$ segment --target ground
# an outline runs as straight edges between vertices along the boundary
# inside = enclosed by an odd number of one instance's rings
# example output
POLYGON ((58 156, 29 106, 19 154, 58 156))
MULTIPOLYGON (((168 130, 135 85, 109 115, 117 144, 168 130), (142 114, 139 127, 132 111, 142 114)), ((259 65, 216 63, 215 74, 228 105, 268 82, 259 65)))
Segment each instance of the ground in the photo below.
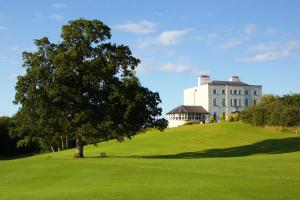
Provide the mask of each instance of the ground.
POLYGON ((74 150, 39 155, 27 158, 7 160, 0 160, 0 200, 7 199, 15 200, 20 199, 24 200, 69 199, 75 200, 84 199, 109 199, 113 200, 124 199, 157 199, 162 200, 166 199, 175 200, 191 199, 211 200, 216 199, 220 200, 251 199, 280 200, 297 199, 300 195, 300 139, 297 134, 286 131, 278 131, 255 127, 240 122, 238 123, 224 123, 184 126, 177 128, 169 129, 162 133, 155 131, 150 131, 145 134, 139 135, 122 143, 112 141, 95 146, 85 146, 85 159, 76 159, 72 158, 74 150), (100 152, 106 152, 108 158, 99 158, 100 152))

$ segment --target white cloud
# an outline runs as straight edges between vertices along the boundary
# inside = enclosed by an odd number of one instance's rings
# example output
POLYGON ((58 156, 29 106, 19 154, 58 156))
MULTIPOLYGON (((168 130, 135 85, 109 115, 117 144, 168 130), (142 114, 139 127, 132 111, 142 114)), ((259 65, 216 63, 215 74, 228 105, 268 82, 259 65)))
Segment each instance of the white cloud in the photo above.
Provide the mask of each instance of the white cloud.
POLYGON ((157 72, 176 73, 185 73, 202 74, 208 73, 208 72, 203 70, 203 67, 196 66, 185 63, 181 61, 178 61, 174 63, 169 62, 161 65, 155 65, 152 60, 148 61, 146 59, 146 62, 143 62, 137 69, 138 72, 157 72))
POLYGON ((287 58, 289 55, 290 54, 289 51, 281 51, 277 52, 275 51, 273 52, 267 52, 250 57, 246 57, 239 60, 245 62, 263 62, 275 60, 287 58))
POLYGON ((59 9, 67 6, 65 5, 67 4, 61 3, 55 3, 51 4, 51 8, 52 7, 56 9, 59 9))
POLYGON ((50 19, 57 20, 62 20, 64 17, 62 15, 58 14, 53 14, 49 16, 50 19))
POLYGON ((248 24, 244 26, 244 30, 245 34, 249 35, 255 33, 256 32, 256 28, 255 24, 248 24))
POLYGON ((294 50, 300 47, 300 41, 288 41, 290 42, 281 43, 277 42, 269 43, 265 43, 254 45, 249 48, 250 51, 258 52, 256 55, 248 57, 242 58, 241 57, 240 61, 249 62, 263 62, 288 58, 294 50))
POLYGON ((141 38, 137 39, 137 44, 139 48, 146 48, 152 45, 161 45, 166 46, 178 44, 183 39, 184 35, 185 35, 190 32, 190 29, 185 29, 181 30, 175 30, 167 31, 163 32, 156 37, 149 37, 141 38))
POLYGON ((6 26, 0 26, 0 31, 4 31, 8 29, 6 26))
POLYGON ((142 22, 133 23, 121 24, 113 26, 113 27, 122 31, 134 33, 141 34, 146 34, 151 33, 156 31, 156 28, 157 24, 153 22, 147 21, 140 21, 142 22))
POLYGON ((175 30, 162 32, 157 38, 157 42, 162 45, 174 45, 180 42, 187 33, 190 32, 190 29, 185 29, 183 30, 175 30))
POLYGON ((186 72, 190 70, 191 68, 190 66, 181 64, 167 63, 165 64, 160 67, 160 71, 169 72, 186 72))
POLYGON ((227 40, 223 42, 220 46, 222 48, 229 48, 233 47, 238 46, 244 43, 246 40, 241 38, 233 38, 228 40, 227 40))

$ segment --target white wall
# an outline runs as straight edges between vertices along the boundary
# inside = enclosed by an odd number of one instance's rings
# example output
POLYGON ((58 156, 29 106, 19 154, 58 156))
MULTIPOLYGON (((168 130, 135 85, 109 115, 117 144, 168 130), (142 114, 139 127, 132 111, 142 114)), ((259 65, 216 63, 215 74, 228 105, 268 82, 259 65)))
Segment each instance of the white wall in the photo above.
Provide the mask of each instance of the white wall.
POLYGON ((195 96, 197 92, 198 88, 199 87, 194 87, 192 88, 184 89, 184 105, 195 105, 196 103, 196 96, 195 96))
POLYGON ((262 95, 262 88, 258 86, 242 86, 220 85, 213 85, 205 84, 197 87, 189 88, 184 90, 184 105, 201 105, 205 109, 211 114, 213 114, 216 112, 218 117, 225 112, 226 114, 231 113, 235 111, 242 111, 246 108, 245 105, 245 99, 248 99, 249 105, 253 105, 254 100, 259 101, 262 95), (239 98, 241 101, 241 106, 236 107, 230 105, 230 99, 238 99, 238 105, 239 103, 239 98), (241 90, 241 94, 230 94, 230 90, 241 90), (222 104, 222 100, 224 97, 226 100, 226 105, 225 108, 222 104), (215 97, 217 100, 217 106, 214 106, 213 101, 215 97), (217 94, 213 94, 213 89, 217 89, 217 94), (245 95, 246 90, 248 89, 249 95, 245 95), (257 95, 254 95, 254 90, 257 90, 257 95), (225 90, 225 95, 222 94, 222 90, 225 90))
POLYGON ((208 84, 204 84, 197 87, 189 88, 184 90, 184 105, 194 105, 199 106, 201 105, 204 109, 208 110, 209 105, 208 88, 208 84))
POLYGON ((186 122, 183 120, 168 120, 169 124, 168 123, 168 128, 171 128, 179 126, 184 124, 186 122))

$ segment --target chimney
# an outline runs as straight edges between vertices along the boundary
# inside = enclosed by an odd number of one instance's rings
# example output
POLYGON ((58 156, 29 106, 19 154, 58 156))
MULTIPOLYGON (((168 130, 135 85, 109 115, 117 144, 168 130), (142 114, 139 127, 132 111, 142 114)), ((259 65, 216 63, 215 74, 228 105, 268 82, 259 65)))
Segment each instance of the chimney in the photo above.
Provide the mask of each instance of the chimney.
POLYGON ((198 77, 198 86, 205 84, 207 84, 210 80, 210 79, 209 75, 200 75, 202 76, 198 77))
POLYGON ((233 77, 229 78, 229 81, 234 82, 241 82, 240 78, 238 77, 240 76, 231 76, 233 77))

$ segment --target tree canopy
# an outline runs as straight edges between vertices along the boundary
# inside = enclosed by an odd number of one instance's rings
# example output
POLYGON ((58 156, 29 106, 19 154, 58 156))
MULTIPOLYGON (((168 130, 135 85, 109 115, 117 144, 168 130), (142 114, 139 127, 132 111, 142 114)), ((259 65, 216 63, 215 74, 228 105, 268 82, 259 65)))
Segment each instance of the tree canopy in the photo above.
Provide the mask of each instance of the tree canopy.
POLYGON ((280 96, 268 95, 263 96, 259 103, 248 108, 241 113, 241 118, 243 121, 254 125, 263 126, 267 125, 272 126, 292 126, 300 124, 300 94, 288 94, 290 95, 285 95, 281 97, 280 96))
POLYGON ((32 52, 24 52, 23 56, 26 73, 18 78, 16 89, 15 103, 21 105, 20 109, 14 118, 15 124, 12 134, 22 137, 19 145, 24 145, 32 141, 39 141, 45 145, 51 146, 64 140, 75 139, 77 148, 76 157, 83 157, 83 142, 94 143, 105 140, 116 139, 121 142, 125 137, 130 138, 140 131, 150 128, 165 129, 168 121, 160 117, 163 110, 158 106, 161 102, 159 94, 142 86, 134 73, 140 61, 133 56, 128 46, 114 44, 110 42, 111 35, 109 27, 98 20, 90 20, 80 19, 71 21, 62 27, 61 42, 53 43, 46 37, 34 41, 38 51, 32 52))

